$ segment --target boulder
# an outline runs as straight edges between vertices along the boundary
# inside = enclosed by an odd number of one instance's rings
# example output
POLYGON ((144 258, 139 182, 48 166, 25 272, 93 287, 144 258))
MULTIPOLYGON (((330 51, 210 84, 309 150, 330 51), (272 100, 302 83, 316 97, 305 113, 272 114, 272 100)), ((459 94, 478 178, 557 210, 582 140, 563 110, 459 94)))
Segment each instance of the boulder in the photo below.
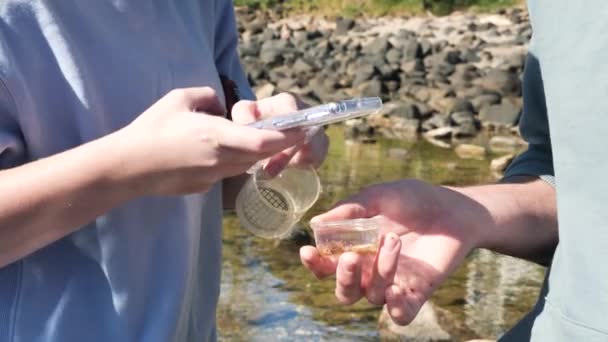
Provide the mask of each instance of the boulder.
POLYGON ((493 93, 484 93, 477 96, 473 98, 470 102, 472 105, 475 112, 479 112, 483 107, 487 107, 493 105, 499 104, 501 101, 501 95, 495 92, 493 93))
POLYGON ((496 69, 492 69, 488 71, 484 77, 480 79, 479 84, 483 87, 490 90, 494 90, 507 95, 517 96, 521 95, 521 81, 516 73, 503 70, 496 69))
POLYGON ((479 117, 480 120, 485 123, 488 123, 500 126, 511 126, 515 125, 518 121, 521 107, 513 101, 504 99, 500 104, 492 105, 484 107, 480 110, 479 117))
POLYGON ((264 85, 255 90, 256 97, 257 99, 261 99, 269 97, 273 95, 274 95, 276 88, 273 84, 268 83, 264 85))
POLYGON ((452 137, 453 129, 452 127, 439 127, 441 128, 436 128, 428 131, 424 133, 424 137, 432 139, 449 139, 452 137))
POLYGON ((421 116, 418 107, 414 104, 402 102, 389 102, 383 106, 383 108, 381 112, 383 116, 388 117, 397 117, 405 119, 420 119, 421 116))
POLYGON ((373 79, 368 81, 363 82, 356 87, 353 91, 354 96, 369 97, 379 97, 383 95, 382 88, 382 82, 377 79, 373 79))
POLYGON ((348 33, 355 25, 355 21, 354 20, 350 18, 338 17, 336 20, 336 28, 334 32, 337 35, 344 35, 348 33))
POLYGON ((455 147, 455 152, 460 158, 467 159, 484 159, 486 153, 486 149, 482 146, 471 144, 461 144, 455 147))
POLYGON ((494 153, 515 152, 528 144, 525 141, 519 137, 515 136, 509 136, 497 135, 490 138, 488 145, 490 150, 494 153))

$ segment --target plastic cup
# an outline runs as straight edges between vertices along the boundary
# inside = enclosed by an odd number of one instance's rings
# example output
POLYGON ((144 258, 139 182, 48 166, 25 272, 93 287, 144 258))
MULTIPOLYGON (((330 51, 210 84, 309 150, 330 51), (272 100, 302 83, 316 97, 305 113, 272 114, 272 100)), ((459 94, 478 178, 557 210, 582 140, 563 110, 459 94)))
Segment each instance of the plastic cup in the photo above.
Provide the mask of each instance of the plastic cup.
POLYGON ((243 227, 258 236, 265 238, 281 238, 289 235, 296 223, 300 220, 307 210, 311 208, 317 200, 321 192, 321 183, 316 171, 311 167, 298 168, 289 166, 274 178, 266 178, 261 168, 251 175, 237 196, 236 203, 236 212, 243 227))
POLYGON ((385 221, 380 217, 367 218, 325 222, 311 222, 310 224, 314 234, 317 249, 321 255, 327 257, 334 256, 338 256, 346 252, 354 252, 360 254, 370 254, 375 255, 378 249, 381 229, 385 221))

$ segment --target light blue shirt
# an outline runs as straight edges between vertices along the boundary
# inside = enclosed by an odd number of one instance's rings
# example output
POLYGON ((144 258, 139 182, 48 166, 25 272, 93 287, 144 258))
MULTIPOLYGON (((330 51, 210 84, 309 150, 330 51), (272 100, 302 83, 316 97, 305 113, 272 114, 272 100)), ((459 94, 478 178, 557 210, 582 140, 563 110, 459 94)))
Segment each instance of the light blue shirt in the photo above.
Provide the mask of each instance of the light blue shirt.
POLYGON ((593 342, 608 341, 608 268, 605 263, 608 258, 608 214, 606 207, 608 200, 608 160, 605 156, 608 142, 608 2, 604 0, 573 1, 569 0, 528 0, 532 28, 534 32, 525 68, 523 89, 524 107, 520 125, 522 134, 529 143, 529 149, 515 160, 506 173, 507 177, 518 175, 536 175, 556 185, 559 232, 559 244, 553 254, 550 268, 538 301, 532 311, 500 339, 506 341, 578 341, 593 342))
MULTIPOLYGON (((236 53, 237 37, 232 2, 220 0, 64 0, 58 1, 4 0, 0 5, 0 168, 6 168, 55 154, 108 134, 126 125, 172 88, 210 85, 223 95, 218 74, 229 76, 239 84, 242 96, 252 97, 236 53)), ((215 310, 218 297, 221 265, 221 185, 217 184, 209 193, 187 196, 141 198, 108 212, 75 233, 0 270, 0 341, 207 341, 215 339, 215 310)))

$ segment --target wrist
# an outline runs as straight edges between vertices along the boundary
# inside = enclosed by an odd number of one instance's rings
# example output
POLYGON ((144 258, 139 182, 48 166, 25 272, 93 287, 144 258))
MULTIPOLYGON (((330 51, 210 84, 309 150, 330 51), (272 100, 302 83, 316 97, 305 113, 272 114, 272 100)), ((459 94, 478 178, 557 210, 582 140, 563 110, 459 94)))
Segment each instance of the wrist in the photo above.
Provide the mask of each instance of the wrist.
POLYGON ((443 224, 450 226, 458 240, 463 244, 469 252, 477 248, 486 248, 489 243, 490 234, 494 229, 495 221, 485 205, 487 201, 487 195, 481 187, 464 187, 460 188, 442 187, 450 195, 441 197, 444 201, 443 207, 447 208, 448 214, 443 216, 443 224))
POLYGON ((105 136, 96 142, 100 156, 100 169, 103 174, 104 183, 115 191, 120 193, 123 198, 130 199, 150 194, 152 173, 148 169, 145 163, 145 158, 141 158, 141 153, 135 143, 135 139, 123 129, 105 136))

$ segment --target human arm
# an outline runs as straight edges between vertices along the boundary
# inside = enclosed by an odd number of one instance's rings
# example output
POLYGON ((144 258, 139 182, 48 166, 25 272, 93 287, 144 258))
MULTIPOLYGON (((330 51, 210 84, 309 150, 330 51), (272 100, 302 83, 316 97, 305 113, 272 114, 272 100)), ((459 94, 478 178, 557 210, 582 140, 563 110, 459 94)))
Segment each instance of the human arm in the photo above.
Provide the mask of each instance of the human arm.
MULTIPOLYGON (((101 214, 129 200, 146 195, 165 195, 186 194, 206 191, 215 183, 225 177, 241 174, 258 160, 268 157, 288 147, 302 143, 305 135, 301 131, 281 132, 263 131, 238 125, 218 116, 205 113, 221 114, 223 110, 213 90, 209 88, 191 88, 172 91, 156 103, 125 128, 94 141, 56 155, 0 171, 0 267, 19 259, 71 233, 101 214)), ((4 157, 0 146, 0 161, 4 157)))
MULTIPOLYGON (((238 35, 233 3, 229 1, 215 1, 216 18, 215 29, 216 35, 214 43, 216 67, 220 75, 227 77, 237 85, 239 96, 242 100, 232 108, 232 118, 235 123, 244 124, 250 123, 261 118, 285 114, 308 106, 292 94, 284 93, 256 101, 253 93, 241 64, 238 52, 238 35)), ((325 131, 321 130, 309 139, 308 143, 286 150, 272 158, 269 162, 264 165, 266 171, 271 175, 277 175, 287 164, 320 166, 327 154, 329 141, 325 131)), ((237 195, 249 175, 237 175, 223 180, 223 201, 224 209, 233 209, 237 195)))
POLYGON ((325 220, 381 214, 391 217, 394 222, 386 231, 392 232, 383 240, 396 242, 394 247, 381 247, 376 259, 367 259, 351 254, 345 254, 338 260, 322 259, 313 247, 308 246, 301 249, 301 257, 304 264, 320 277, 337 272, 336 296, 343 302, 350 303, 365 295, 370 302, 378 304, 386 303, 394 320, 401 324, 409 323, 434 290, 462 261, 471 250, 481 247, 546 264, 550 261, 558 241, 556 193, 554 187, 552 151, 540 66, 533 55, 528 55, 524 78, 524 110, 520 123, 520 130, 529 147, 509 167, 501 184, 461 188, 440 187, 412 180, 371 187, 319 218, 325 220))
POLYGON ((522 183, 501 184, 462 188, 451 188, 431 185, 417 180, 408 180, 371 186, 315 220, 329 220, 376 216, 381 214, 387 218, 389 223, 383 230, 386 234, 376 259, 351 253, 344 254, 337 260, 322 258, 314 247, 306 246, 301 249, 301 262, 320 278, 336 273, 336 296, 342 303, 351 304, 365 296, 371 303, 378 304, 386 303, 390 314, 397 323, 406 324, 412 320, 422 305, 439 285, 460 265, 466 256, 475 248, 488 248, 519 257, 529 258, 543 255, 554 247, 557 241, 557 231, 554 189, 544 181, 533 179, 522 183))

